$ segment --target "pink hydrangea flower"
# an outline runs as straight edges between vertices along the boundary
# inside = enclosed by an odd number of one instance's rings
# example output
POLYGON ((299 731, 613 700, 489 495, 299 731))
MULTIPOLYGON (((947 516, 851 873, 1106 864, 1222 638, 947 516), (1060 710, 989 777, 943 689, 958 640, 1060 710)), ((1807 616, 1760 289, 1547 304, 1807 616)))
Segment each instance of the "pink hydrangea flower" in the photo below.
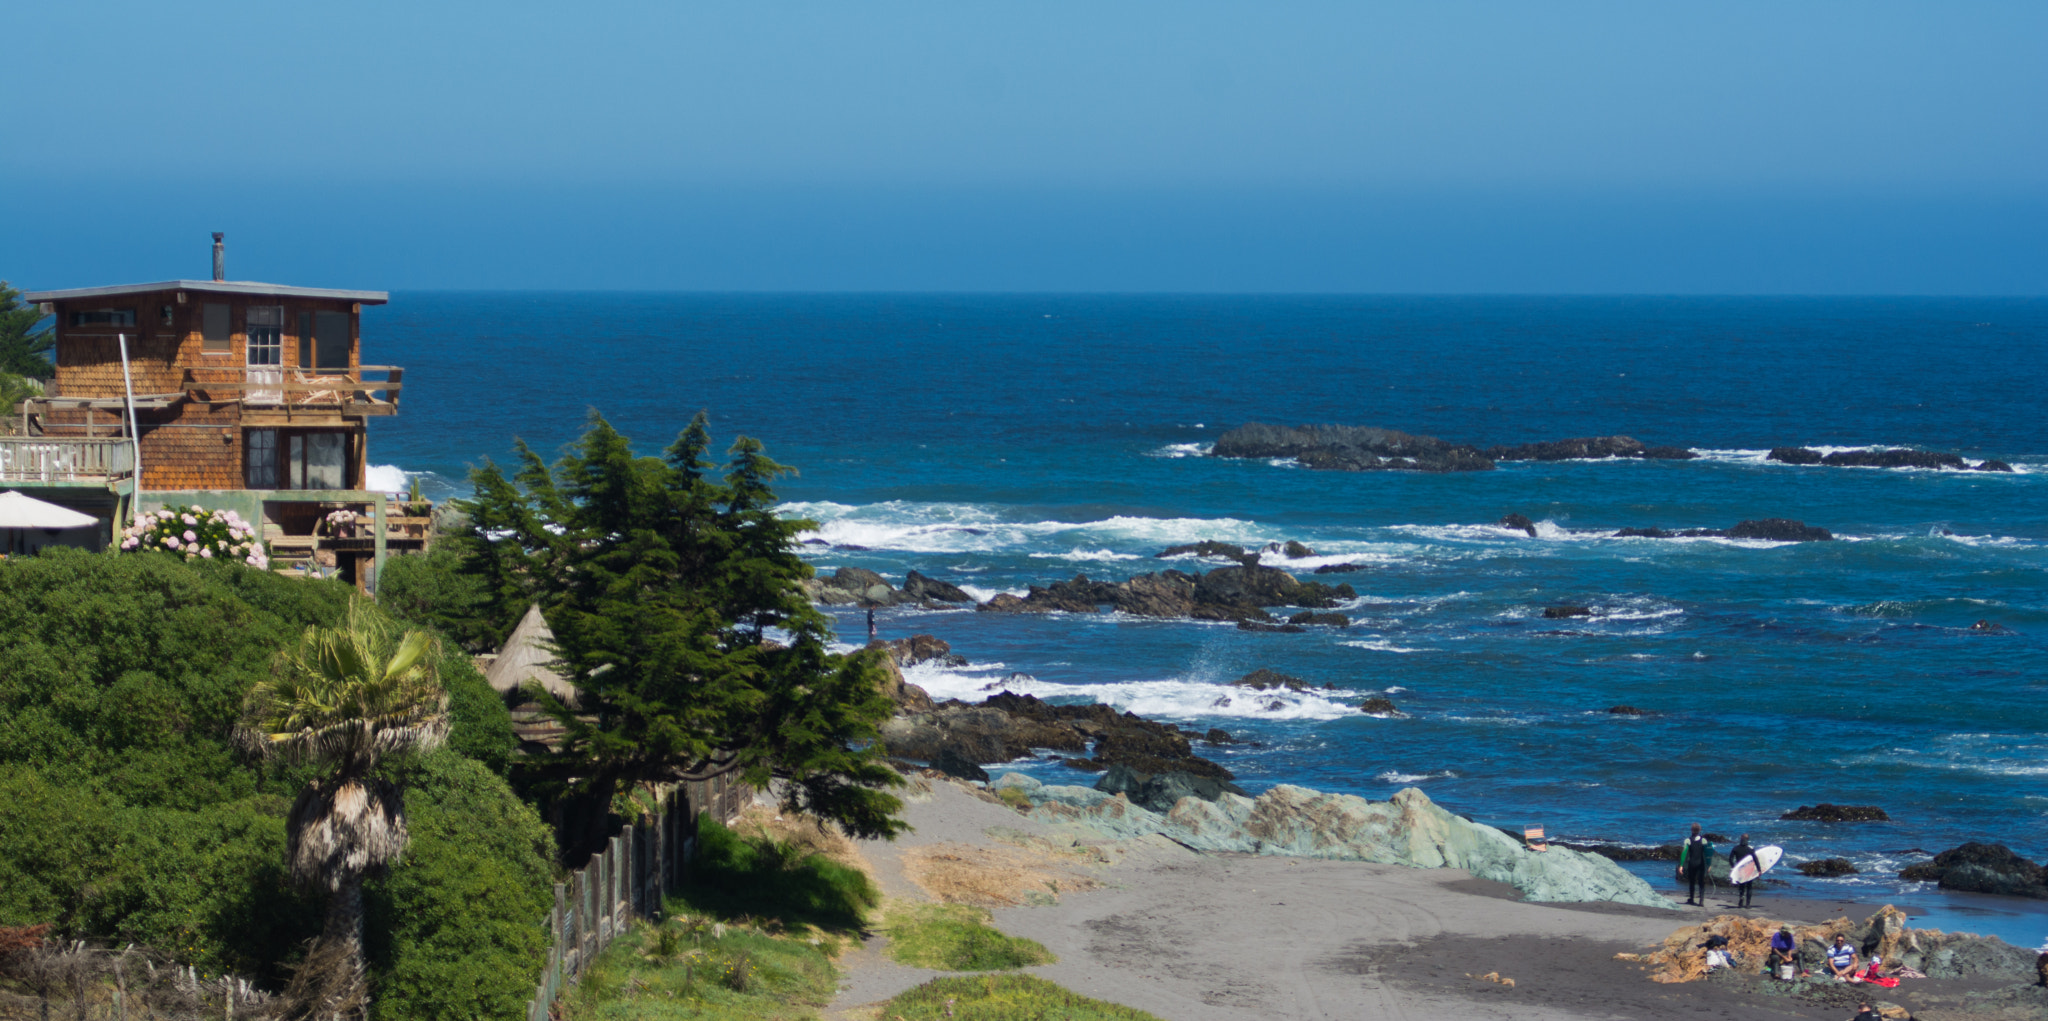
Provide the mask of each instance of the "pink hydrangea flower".
POLYGON ((190 529, 186 529, 183 534, 183 539, 188 542, 192 542, 197 540, 197 536, 195 532, 190 529))
POLYGON ((198 554, 202 557, 211 559, 214 555, 213 549, 209 548, 202 548, 198 554))
POLYGON ((169 536, 164 539, 165 545, 172 549, 177 549, 180 545, 180 539, 176 536, 169 536))

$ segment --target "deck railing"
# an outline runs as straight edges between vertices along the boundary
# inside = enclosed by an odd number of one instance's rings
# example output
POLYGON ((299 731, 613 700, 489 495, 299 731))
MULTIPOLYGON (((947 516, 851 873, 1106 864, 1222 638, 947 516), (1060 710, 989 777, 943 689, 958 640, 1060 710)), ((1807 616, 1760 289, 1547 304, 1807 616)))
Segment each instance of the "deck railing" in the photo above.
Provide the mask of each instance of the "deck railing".
POLYGON ((133 453, 129 439, 60 439, 41 437, 0 437, 0 480, 15 482, 101 481, 128 477, 133 471, 133 453))
POLYGON ((402 390, 403 367, 364 365, 352 371, 346 369, 326 370, 279 366, 195 367, 185 369, 182 390, 203 400, 240 402, 245 404, 296 407, 344 406, 352 414, 394 413, 402 390), (369 378, 365 373, 383 373, 383 379, 369 378))

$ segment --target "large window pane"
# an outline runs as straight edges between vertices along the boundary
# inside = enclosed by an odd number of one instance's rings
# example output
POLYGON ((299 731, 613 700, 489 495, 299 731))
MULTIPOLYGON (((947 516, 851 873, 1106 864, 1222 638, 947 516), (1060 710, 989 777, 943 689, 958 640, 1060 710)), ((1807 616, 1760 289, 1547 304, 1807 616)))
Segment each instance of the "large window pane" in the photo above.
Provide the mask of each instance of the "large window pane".
POLYGON ((304 489, 346 489, 344 481, 346 470, 346 434, 324 432, 307 434, 304 489))
POLYGON ((202 323, 203 351, 207 353, 224 354, 230 353, 231 332, 230 305, 223 303, 207 303, 202 306, 202 323))
POLYGON ((324 372, 345 372, 349 366, 350 330, 350 316, 346 313, 321 311, 315 316, 316 364, 318 370, 324 372))

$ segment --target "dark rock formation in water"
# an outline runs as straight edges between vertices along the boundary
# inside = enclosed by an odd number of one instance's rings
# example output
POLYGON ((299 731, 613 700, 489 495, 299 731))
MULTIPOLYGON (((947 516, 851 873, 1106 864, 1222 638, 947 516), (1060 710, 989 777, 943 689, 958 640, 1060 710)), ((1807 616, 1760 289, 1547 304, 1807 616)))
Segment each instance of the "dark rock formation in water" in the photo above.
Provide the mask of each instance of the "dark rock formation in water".
POLYGON ((901 591, 912 598, 954 603, 971 603, 975 601, 972 596, 954 585, 934 579, 913 570, 908 573, 901 591))
POLYGON ((1836 877, 1848 875, 1859 874, 1860 870, 1856 869, 1851 862, 1843 858, 1828 858, 1800 863, 1796 869, 1803 875, 1817 877, 1836 877))
POLYGON ((1825 454, 1809 448, 1797 447, 1776 447, 1769 452, 1766 459, 1796 465, 1810 465, 1891 468, 1910 468, 2012 472, 2012 467, 2003 461, 1988 459, 1973 466, 1959 455, 1902 448, 1846 450, 1825 454))
POLYGON ((1232 682, 1233 685, 1260 691, 1282 689, 1294 691, 1310 691, 1311 685, 1302 678, 1265 668, 1260 668, 1232 682))
POLYGON ((1544 608, 1542 615, 1543 619, 1565 619, 1579 617, 1589 617, 1593 615, 1593 611, 1589 607, 1572 605, 1555 605, 1544 608))
POLYGON ((1642 716, 1653 715, 1650 711, 1628 705, 1617 705, 1609 708, 1605 711, 1610 715, 1633 716, 1642 716))
POLYGON ((1697 457, 1691 450, 1679 447, 1646 445, 1630 436, 1587 437, 1487 448, 1482 454, 1495 461, 1555 461, 1581 459, 1626 458, 1683 460, 1697 457))
POLYGON ((1889 821, 1889 816, 1881 807, 1873 806, 1837 805, 1824 802, 1811 807, 1801 806, 1782 815, 1780 820, 1793 821, 1846 822, 1889 821))
POLYGON ((1900 878, 1922 881, 1938 881, 1940 888, 1980 893, 2048 899, 2048 868, 2021 857, 2004 845, 1970 842, 1936 855, 1932 861, 1910 866, 1900 872, 1900 878))
POLYGON ((1310 469, 1356 471, 1400 470, 1438 472, 1493 470, 1494 463, 1469 445, 1457 445, 1436 437, 1412 435, 1389 429, 1333 425, 1289 427, 1252 423, 1225 432, 1218 439, 1208 456, 1235 458, 1292 458, 1310 469))
POLYGON ((1324 626, 1342 628, 1350 626, 1351 620, 1341 613, 1304 610, 1288 617, 1288 623, 1298 625, 1324 626))
POLYGON ((1047 586, 1032 586, 1024 597, 1002 594, 979 606, 981 611, 1029 613, 1055 612, 1094 613, 1106 608, 1138 616, 1266 623, 1273 621, 1266 606, 1288 606, 1325 609, 1357 595, 1349 585, 1330 586, 1317 582, 1304 582, 1277 568, 1243 565, 1219 568, 1204 575, 1174 570, 1144 574, 1119 583, 1092 580, 1083 575, 1047 586))
POLYGON ((1697 528, 1672 531, 1657 527, 1627 527, 1612 533, 1614 538, 1696 538, 1701 537, 1751 539, 1787 542, 1828 541, 1834 538, 1831 532, 1819 526, 1808 526, 1802 521, 1780 518, 1744 520, 1729 529, 1711 529, 1697 528))
POLYGON ((1313 573, 1318 574, 1328 574, 1353 573, 1366 570, 1368 565, 1356 563, 1339 563, 1325 565, 1317 567, 1313 573))
POLYGON ((1397 715, 1398 710, 1393 702, 1388 698, 1382 695, 1375 695, 1367 698, 1360 704, 1359 708, 1362 713, 1372 714, 1397 715))
POLYGON ((1155 555, 1158 559, 1192 554, 1199 557, 1217 557, 1231 559, 1248 566, 1258 564, 1258 556, 1248 552, 1242 547, 1234 544, 1215 541, 1204 541, 1196 543, 1177 545, 1168 548, 1155 555))
POLYGON ((1498 527, 1520 530, 1526 533, 1529 537, 1534 538, 1539 536, 1535 522, 1525 515, 1518 513, 1511 513, 1506 515, 1497 522, 1498 527))
POLYGON ((1063 760, 1079 769, 1102 770, 1119 763, 1152 775, 1176 772, 1225 780, 1233 779, 1230 771, 1212 761, 1193 754, 1189 737, 1174 726, 1151 721, 1101 705, 1055 706, 1031 696, 1003 691, 976 705, 951 700, 925 712, 910 712, 891 719, 881 727, 881 741, 891 756, 936 764, 944 754, 979 765, 1012 761, 1045 750, 1078 754, 1092 752, 1092 757, 1063 760))

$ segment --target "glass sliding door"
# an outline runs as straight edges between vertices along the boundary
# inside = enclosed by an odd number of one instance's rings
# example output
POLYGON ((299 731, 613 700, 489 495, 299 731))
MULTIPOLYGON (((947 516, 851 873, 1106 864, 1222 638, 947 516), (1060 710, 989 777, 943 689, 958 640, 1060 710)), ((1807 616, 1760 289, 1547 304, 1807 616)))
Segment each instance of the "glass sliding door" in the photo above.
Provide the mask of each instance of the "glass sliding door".
POLYGON ((278 479, 279 473, 277 441, 278 435, 275 429, 249 429, 245 437, 245 484, 249 489, 279 489, 278 479))

